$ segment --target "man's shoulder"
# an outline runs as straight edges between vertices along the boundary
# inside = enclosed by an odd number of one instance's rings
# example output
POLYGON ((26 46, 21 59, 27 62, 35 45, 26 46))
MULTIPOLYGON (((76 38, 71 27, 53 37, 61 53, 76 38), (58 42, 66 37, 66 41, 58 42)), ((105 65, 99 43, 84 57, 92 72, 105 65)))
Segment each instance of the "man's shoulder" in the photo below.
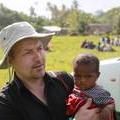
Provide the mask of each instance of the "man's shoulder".
POLYGON ((7 104, 7 102, 10 103, 11 103, 13 97, 16 97, 17 99, 15 92, 15 90, 14 90, 16 87, 14 83, 15 82, 10 82, 12 83, 8 83, 5 87, 4 86, 0 92, 0 101, 6 102, 7 104))
POLYGON ((10 105, 10 100, 9 89, 9 85, 8 85, 4 87, 3 87, 1 91, 0 92, 0 107, 2 105, 6 105, 6 106, 10 105))
POLYGON ((71 74, 64 71, 48 71, 47 73, 53 78, 54 78, 63 84, 63 85, 67 91, 71 91, 73 89, 74 85, 73 76, 71 74))
POLYGON ((18 100, 20 99, 13 93, 16 93, 12 91, 10 84, 9 84, 3 88, 0 92, 0 113, 3 113, 1 114, 0 114, 0 118, 3 120, 3 119, 8 120, 18 119, 17 120, 20 118, 15 118, 17 114, 18 110, 17 112, 17 108, 18 104, 17 106, 15 99, 14 101, 13 96, 18 100))
POLYGON ((48 74, 52 77, 62 76, 71 78, 72 79, 73 79, 72 75, 69 73, 65 71, 48 71, 47 74, 48 74))
POLYGON ((9 89, 9 85, 7 83, 6 86, 3 87, 0 92, 0 97, 4 97, 3 98, 7 96, 8 94, 9 89))

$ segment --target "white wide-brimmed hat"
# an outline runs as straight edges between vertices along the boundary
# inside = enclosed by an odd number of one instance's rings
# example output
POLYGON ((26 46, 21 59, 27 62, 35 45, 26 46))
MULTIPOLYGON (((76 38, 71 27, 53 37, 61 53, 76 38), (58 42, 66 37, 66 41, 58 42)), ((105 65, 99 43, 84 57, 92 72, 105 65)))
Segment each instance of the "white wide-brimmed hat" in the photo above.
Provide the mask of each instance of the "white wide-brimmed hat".
POLYGON ((31 25, 27 22, 16 22, 18 23, 14 23, 2 29, 0 33, 0 47, 2 48, 3 52, 3 56, 1 60, 0 61, 0 69, 5 69, 9 67, 8 64, 7 60, 7 56, 9 52, 13 46, 15 44, 19 41, 20 41, 26 38, 38 38, 43 44, 44 48, 45 48, 51 39, 54 34, 55 33, 40 33, 36 32, 36 31, 32 25, 31 25))

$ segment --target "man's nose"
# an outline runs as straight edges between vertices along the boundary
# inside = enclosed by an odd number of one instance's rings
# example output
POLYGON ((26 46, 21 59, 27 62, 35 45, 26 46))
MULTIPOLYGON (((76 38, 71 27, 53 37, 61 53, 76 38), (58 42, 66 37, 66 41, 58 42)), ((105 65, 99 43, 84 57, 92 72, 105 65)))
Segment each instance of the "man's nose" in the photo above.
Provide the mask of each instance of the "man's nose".
POLYGON ((37 51, 34 53, 34 59, 37 60, 41 59, 42 55, 42 53, 37 51))

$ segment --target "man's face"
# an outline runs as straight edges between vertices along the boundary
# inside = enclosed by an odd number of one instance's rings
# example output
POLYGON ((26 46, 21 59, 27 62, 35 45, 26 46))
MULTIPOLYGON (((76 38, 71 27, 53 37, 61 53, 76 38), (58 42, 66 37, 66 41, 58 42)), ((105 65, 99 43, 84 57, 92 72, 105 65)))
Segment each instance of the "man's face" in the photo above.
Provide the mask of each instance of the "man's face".
POLYGON ((74 68, 74 77, 76 86, 80 88, 82 90, 84 90, 94 87, 96 83, 95 83, 97 79, 99 76, 99 72, 97 72, 94 65, 86 64, 81 64, 79 65, 75 65, 74 68))
POLYGON ((43 77, 45 73, 45 52, 43 48, 42 44, 39 40, 35 40, 35 38, 30 38, 26 40, 23 40, 15 44, 12 49, 12 53, 13 53, 11 57, 10 58, 10 62, 14 68, 17 75, 22 79, 38 79, 43 77))

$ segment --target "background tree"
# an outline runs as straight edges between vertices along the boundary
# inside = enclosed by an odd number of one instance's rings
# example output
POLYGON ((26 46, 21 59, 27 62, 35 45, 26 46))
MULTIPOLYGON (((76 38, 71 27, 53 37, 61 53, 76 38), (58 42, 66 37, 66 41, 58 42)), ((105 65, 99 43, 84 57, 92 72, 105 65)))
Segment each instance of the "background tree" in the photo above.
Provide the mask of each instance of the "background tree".
POLYGON ((113 34, 115 34, 120 35, 120 14, 118 14, 116 22, 113 24, 113 34))
MULTIPOLYGON (((48 5, 48 8, 51 13, 51 19, 46 18, 43 16, 39 16, 35 13, 35 9, 32 5, 30 11, 30 16, 27 15, 21 12, 14 11, 7 8, 1 4, 0 5, 0 29, 12 23, 22 21, 27 21, 34 25, 38 31, 40 31, 42 30, 42 26, 47 25, 57 25, 61 27, 65 27, 69 29, 70 32, 74 32, 83 34, 85 30, 85 26, 88 24, 99 23, 103 24, 107 24, 112 27, 113 31, 112 33, 116 34, 120 34, 120 14, 119 16, 120 11, 120 7, 117 7, 110 10, 106 12, 98 11, 93 15, 94 14, 89 14, 79 9, 79 5, 77 1, 78 0, 73 0, 73 2, 70 8, 69 9, 64 5, 61 6, 61 8, 59 8, 55 5, 51 4, 50 2, 46 5, 48 5)), ((36 4, 37 6, 37 3, 36 4)))
POLYGON ((96 19, 95 18, 92 14, 88 14, 82 11, 81 11, 79 15, 79 19, 78 23, 79 21, 78 26, 78 30, 80 34, 84 34, 86 26, 87 25, 92 23, 96 23, 96 19))
POLYGON ((51 19, 52 23, 61 27, 63 27, 67 26, 66 23, 66 18, 68 14, 68 10, 64 4, 62 5, 61 9, 57 9, 59 8, 55 5, 54 5, 49 2, 47 4, 49 11, 50 9, 51 15, 51 19))
MULTIPOLYGON (((0 4, 0 21, 1 25, 0 23, 0 29, 1 29, 6 26, 14 22, 26 20, 23 18, 23 16, 22 12, 21 14, 17 14, 19 13, 15 11, 12 11, 4 6, 2 5, 4 4, 0 4)), ((25 15, 24 14, 24 16, 25 16, 25 15)))
POLYGON ((35 9, 32 5, 30 8, 30 16, 36 16, 35 9))
POLYGON ((78 5, 79 6, 77 1, 75 0, 73 0, 73 2, 70 10, 69 11, 66 22, 67 22, 67 24, 69 28, 69 32, 73 32, 78 33, 79 29, 79 21, 80 15, 79 17, 80 10, 78 9, 78 5))

